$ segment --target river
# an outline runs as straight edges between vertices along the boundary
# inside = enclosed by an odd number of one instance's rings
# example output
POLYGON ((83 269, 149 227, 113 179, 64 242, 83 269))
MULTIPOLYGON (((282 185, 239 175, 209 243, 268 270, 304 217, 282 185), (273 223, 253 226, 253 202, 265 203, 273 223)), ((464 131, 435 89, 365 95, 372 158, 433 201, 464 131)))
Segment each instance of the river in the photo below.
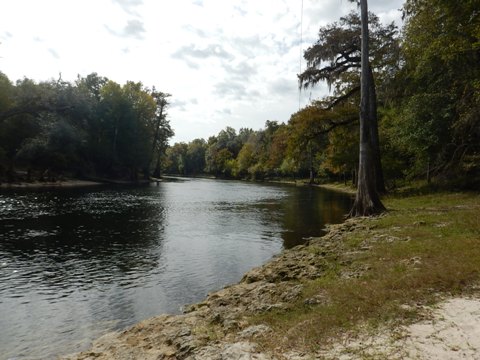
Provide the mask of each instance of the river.
POLYGON ((179 313, 183 305, 199 301, 209 292, 238 281, 246 271, 265 262, 284 248, 289 248, 302 243, 306 237, 321 235, 324 224, 341 222, 351 203, 349 196, 315 188, 196 179, 181 179, 156 185, 137 187, 119 187, 105 186, 70 189, 0 190, 0 359, 42 359, 83 350, 96 338, 109 331, 122 329, 143 319, 163 313, 179 313))

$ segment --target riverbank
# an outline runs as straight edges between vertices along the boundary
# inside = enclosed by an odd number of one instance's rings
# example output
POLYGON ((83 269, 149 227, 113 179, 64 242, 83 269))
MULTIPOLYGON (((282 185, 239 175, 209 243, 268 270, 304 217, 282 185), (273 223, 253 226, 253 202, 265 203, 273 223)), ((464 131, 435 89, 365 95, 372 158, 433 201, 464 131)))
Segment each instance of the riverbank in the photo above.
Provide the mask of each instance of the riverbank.
POLYGON ((89 180, 73 179, 65 179, 53 181, 21 181, 10 183, 0 183, 0 188, 62 188, 85 187, 103 185, 145 185, 153 183, 158 183, 164 180, 162 179, 155 179, 134 181, 122 180, 115 180, 103 178, 93 178, 89 180))
POLYGON ((53 181, 45 181, 39 182, 41 181, 24 182, 4 183, 0 183, 0 188, 4 188, 8 189, 13 188, 49 188, 66 187, 70 188, 75 187, 84 187, 91 186, 102 185, 102 183, 94 181, 83 180, 73 179, 64 179, 66 180, 53 181))
POLYGON ((241 282, 211 294, 203 302, 187 307, 182 315, 165 315, 145 320, 122 332, 108 334, 94 342, 90 350, 64 359, 251 359, 374 358, 472 358, 471 353, 478 355, 480 347, 469 334, 480 334, 480 288, 480 195, 476 193, 444 193, 409 197, 391 197, 384 200, 390 212, 378 218, 351 219, 342 224, 329 226, 327 235, 281 253, 268 263, 245 274, 241 282), (440 315, 447 321, 440 335, 440 315))
POLYGON ((334 191, 352 195, 355 195, 356 191, 356 188, 350 185, 346 185, 343 183, 338 182, 334 183, 316 184, 318 183, 310 184, 308 179, 298 180, 269 180, 265 182, 276 184, 283 184, 299 186, 310 186, 317 187, 331 191, 334 191))

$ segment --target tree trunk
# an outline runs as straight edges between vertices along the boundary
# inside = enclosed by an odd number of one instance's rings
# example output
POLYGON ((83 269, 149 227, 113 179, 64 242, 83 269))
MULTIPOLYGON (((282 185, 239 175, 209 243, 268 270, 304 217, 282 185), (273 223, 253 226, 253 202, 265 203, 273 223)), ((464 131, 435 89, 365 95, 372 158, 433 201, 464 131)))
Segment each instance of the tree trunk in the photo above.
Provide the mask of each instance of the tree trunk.
POLYGON ((375 150, 372 145, 371 137, 375 130, 372 130, 373 123, 371 118, 370 97, 370 88, 371 88, 369 72, 369 55, 368 32, 368 9, 367 0, 360 0, 361 14, 362 35, 361 54, 361 93, 360 116, 360 145, 359 158, 358 181, 357 191, 355 201, 349 215, 352 217, 376 215, 386 210, 381 201, 376 189, 375 172, 375 156, 373 153, 375 150))
POLYGON ((386 191, 383 173, 381 161, 381 155, 379 139, 378 128, 377 105, 376 89, 372 70, 369 63, 368 69, 369 85, 369 99, 368 111, 369 109, 368 119, 371 123, 370 130, 371 131, 370 136, 375 175, 375 187, 378 193, 383 195, 386 191))

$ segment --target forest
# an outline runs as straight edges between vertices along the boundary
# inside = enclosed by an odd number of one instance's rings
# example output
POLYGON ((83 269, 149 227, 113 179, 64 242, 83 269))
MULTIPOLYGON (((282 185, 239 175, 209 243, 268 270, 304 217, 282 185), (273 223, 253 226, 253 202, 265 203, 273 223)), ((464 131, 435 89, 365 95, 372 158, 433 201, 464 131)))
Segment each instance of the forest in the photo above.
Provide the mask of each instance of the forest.
POLYGON ((20 80, 13 84, 4 74, 0 73, 0 180, 9 182, 22 181, 56 181, 66 176, 85 179, 138 181, 153 175, 159 176, 161 156, 168 145, 168 139, 174 135, 167 118, 168 99, 170 95, 156 90, 147 88, 141 83, 130 81, 123 85, 93 73, 85 77, 80 77, 73 83, 66 82, 61 79, 37 83, 27 78, 20 80))
MULTIPOLYGON (((319 29, 318 38, 303 54, 308 67, 298 76, 299 87, 303 89, 327 82, 331 93, 292 114, 287 124, 268 119, 263 129, 242 128, 238 130, 228 127, 207 139, 196 139, 188 143, 167 144, 173 134, 167 116, 169 94, 144 87, 142 83, 128 82, 123 86, 94 73, 70 83, 61 79, 38 83, 26 78, 13 83, 0 72, 0 181, 16 181, 20 175, 25 179, 68 175, 76 177, 138 180, 163 173, 190 176, 206 175, 224 178, 265 180, 275 178, 309 178, 311 182, 336 180, 355 183, 358 174, 361 49, 361 21, 359 13, 353 12, 319 29)), ((403 28, 399 29, 393 24, 382 24, 376 14, 370 13, 368 18, 370 51, 368 73, 372 84, 368 90, 370 118, 378 124, 378 134, 374 135, 378 156, 375 160, 378 192, 383 192, 406 180, 422 179, 429 183, 433 181, 453 183, 457 186, 478 186, 480 175, 480 15, 478 0, 455 1, 447 0, 406 0, 403 9, 403 28)))
MULTIPOLYGON (((403 7, 404 26, 400 30, 393 24, 383 25, 375 14, 369 13, 370 73, 374 81, 372 106, 378 125, 379 148, 385 188, 392 188, 404 180, 423 179, 430 183, 434 179, 459 186, 478 185, 480 165, 480 20, 478 1, 408 0, 403 7)), ((333 180, 355 182, 359 157, 360 45, 361 22, 358 12, 353 12, 333 23, 319 29, 317 41, 303 53, 308 67, 298 76, 301 88, 308 88, 323 81, 327 82, 331 90, 330 96, 319 99, 292 115, 287 124, 267 120, 264 129, 258 130, 243 128, 237 131, 229 126, 207 140, 196 139, 188 143, 177 143, 167 149, 163 168, 167 173, 187 175, 209 174, 217 177, 263 179, 283 177, 308 178, 312 181, 333 180)))

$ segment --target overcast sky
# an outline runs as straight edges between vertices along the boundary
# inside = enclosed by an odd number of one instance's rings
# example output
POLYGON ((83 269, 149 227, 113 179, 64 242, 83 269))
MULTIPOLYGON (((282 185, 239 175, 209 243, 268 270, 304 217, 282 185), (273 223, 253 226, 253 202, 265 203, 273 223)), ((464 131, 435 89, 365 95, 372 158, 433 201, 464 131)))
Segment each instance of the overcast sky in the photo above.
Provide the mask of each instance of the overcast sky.
MULTIPOLYGON (((127 80, 140 81, 147 87, 155 86, 158 90, 172 94, 169 118, 176 134, 173 141, 189 141, 195 138, 208 138, 227 126, 235 128, 248 127, 257 130, 263 128, 266 120, 287 121, 299 107, 297 75, 300 70, 300 53, 316 40, 319 27, 336 20, 356 7, 347 0, 303 0, 303 45, 301 45, 300 27, 302 0, 40 0, 0 0, 0 70, 13 81, 26 77, 39 81, 57 78, 61 72, 63 80, 74 81, 78 74, 85 76, 93 72, 122 84, 127 80)), ((369 9, 377 14, 383 22, 399 21, 403 0, 369 0, 369 9)), ((321 84, 313 91, 304 92, 301 97, 301 106, 327 93, 327 87, 321 84)))

